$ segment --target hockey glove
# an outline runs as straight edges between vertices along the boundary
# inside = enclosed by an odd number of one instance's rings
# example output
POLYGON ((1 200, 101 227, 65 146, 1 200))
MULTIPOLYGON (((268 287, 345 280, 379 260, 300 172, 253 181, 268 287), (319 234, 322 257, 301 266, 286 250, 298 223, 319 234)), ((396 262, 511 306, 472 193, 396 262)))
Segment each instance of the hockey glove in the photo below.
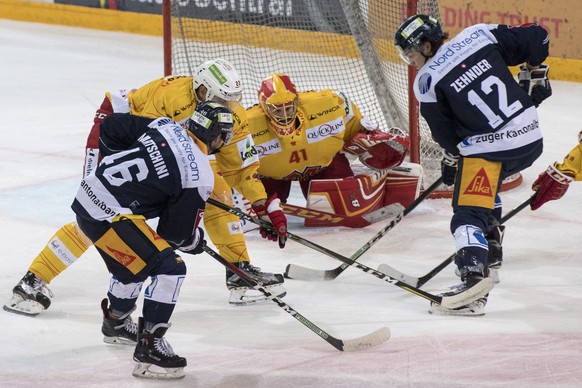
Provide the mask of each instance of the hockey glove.
POLYGON ((531 210, 536 210, 548 201, 560 199, 566 192, 570 183, 574 179, 572 175, 566 172, 562 172, 556 168, 556 162, 554 165, 550 165, 545 172, 541 173, 532 185, 532 190, 538 191, 531 204, 531 210))
POLYGON ((195 255, 203 253, 203 249, 206 245, 206 241, 204 239, 204 232, 199 226, 197 229, 197 233, 191 238, 189 242, 184 243, 183 245, 178 248, 181 251, 186 253, 195 255))
POLYGON ((267 229, 260 226, 260 233, 262 237, 272 241, 278 241, 279 246, 282 250, 285 246, 287 235, 287 222, 286 217, 281 208, 279 199, 275 195, 266 201, 258 201, 253 204, 252 207, 255 212, 262 220, 269 221, 273 225, 273 229, 267 229))
POLYGON ((526 65, 521 65, 518 77, 519 84, 531 97, 536 107, 538 107, 540 103, 552 95, 552 90, 548 77, 549 65, 542 64, 538 68, 530 70, 526 65))
POLYGON ((441 161, 441 172, 444 184, 450 186, 454 184, 457 171, 458 157, 449 153, 443 149, 442 154, 443 152, 443 157, 441 161))
POLYGON ((403 161, 409 149, 410 143, 408 136, 405 132, 398 128, 390 128, 386 133, 378 129, 372 130, 366 130, 357 134, 349 141, 344 144, 343 151, 358 156, 361 163, 370 168, 378 170, 385 170, 400 165, 403 161))

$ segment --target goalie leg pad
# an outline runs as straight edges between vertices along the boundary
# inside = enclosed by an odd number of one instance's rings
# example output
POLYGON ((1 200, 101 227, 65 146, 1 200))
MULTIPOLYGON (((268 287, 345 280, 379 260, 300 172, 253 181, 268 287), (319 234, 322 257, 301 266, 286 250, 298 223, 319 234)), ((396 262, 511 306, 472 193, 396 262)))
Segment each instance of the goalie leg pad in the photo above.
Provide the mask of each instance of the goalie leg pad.
MULTIPOLYGON (((309 189, 307 200, 307 207, 313 209, 350 217, 365 214, 375 210, 381 207, 383 203, 385 190, 384 185, 387 173, 376 172, 370 175, 361 175, 340 179, 312 180, 309 189)), ((305 226, 330 226, 328 222, 312 219, 306 219, 305 226)))
POLYGON ((383 206, 387 206, 395 203, 399 203, 405 207, 409 207, 420 194, 421 178, 423 171, 421 164, 403 162, 400 166, 399 166, 388 171, 385 187, 386 186, 383 206))
MULTIPOLYGON (((309 190, 307 204, 308 208, 349 217, 366 215, 385 207, 398 203, 404 206, 408 206, 419 196, 422 171, 422 167, 418 164, 406 162, 396 168, 381 172, 352 166, 358 175, 344 179, 312 180, 309 190)), ((305 219, 305 226, 338 226, 332 222, 319 219, 305 219)))

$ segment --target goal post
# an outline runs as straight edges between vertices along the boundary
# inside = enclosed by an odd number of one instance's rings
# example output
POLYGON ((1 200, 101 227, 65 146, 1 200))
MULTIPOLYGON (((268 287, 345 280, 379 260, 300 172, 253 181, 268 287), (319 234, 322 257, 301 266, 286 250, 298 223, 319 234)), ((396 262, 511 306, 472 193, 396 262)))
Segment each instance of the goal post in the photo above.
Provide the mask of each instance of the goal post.
MULTIPOLYGON (((427 124, 418 113, 418 105, 412 91, 415 70, 401 61, 393 43, 394 32, 409 15, 420 13, 429 14, 441 20, 437 0, 204 0, 163 0, 164 40, 164 71, 166 75, 177 74, 192 75, 197 65, 209 59, 224 58, 230 61, 240 73, 245 89, 242 102, 243 106, 249 107, 258 103, 257 93, 262 79, 275 72, 288 74, 298 90, 315 90, 332 89, 340 91, 354 101, 361 111, 385 129, 395 125, 407 131, 411 139, 410 161, 423 165, 423 186, 427 187, 440 177, 441 148, 433 141, 427 124)), ((441 186, 435 195, 450 198, 452 188, 441 186)))

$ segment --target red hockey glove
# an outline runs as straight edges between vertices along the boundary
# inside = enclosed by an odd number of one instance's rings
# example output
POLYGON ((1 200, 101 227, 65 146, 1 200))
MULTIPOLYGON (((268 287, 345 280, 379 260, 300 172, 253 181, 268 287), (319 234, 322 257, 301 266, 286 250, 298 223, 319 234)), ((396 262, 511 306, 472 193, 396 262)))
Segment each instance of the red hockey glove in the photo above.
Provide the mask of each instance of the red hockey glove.
POLYGON ((284 249, 287 237, 287 222, 286 217, 281 208, 279 199, 275 195, 262 204, 256 204, 260 201, 255 202, 252 207, 256 214, 262 219, 271 223, 274 229, 267 229, 260 227, 261 236, 271 241, 278 241, 280 249, 284 249))
POLYGON ((547 170, 539 175, 532 185, 532 189, 538 191, 531 204, 531 210, 536 210, 548 201, 560 199, 566 192, 570 184, 573 180, 573 176, 568 173, 562 172, 557 169, 556 164, 550 165, 547 170))
POLYGON ((378 129, 357 133, 350 141, 345 143, 342 151, 359 156, 360 161, 367 167, 378 170, 385 170, 400 165, 406 156, 409 149, 410 143, 408 136, 405 132, 398 128, 390 128, 387 133, 378 129))

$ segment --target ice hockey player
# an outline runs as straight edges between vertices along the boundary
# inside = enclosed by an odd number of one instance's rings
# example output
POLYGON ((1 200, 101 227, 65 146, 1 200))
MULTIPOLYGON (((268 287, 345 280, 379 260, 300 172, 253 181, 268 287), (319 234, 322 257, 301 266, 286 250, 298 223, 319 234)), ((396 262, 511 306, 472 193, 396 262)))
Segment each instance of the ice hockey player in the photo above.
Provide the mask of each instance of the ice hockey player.
MULTIPOLYGON (((494 209, 500 183, 503 179, 528 167, 541 155, 543 143, 536 106, 551 95, 546 66, 542 63, 548 55, 549 39, 548 32, 535 23, 512 27, 504 25, 479 24, 466 28, 447 43, 448 34, 443 32, 437 20, 430 16, 419 14, 405 20, 395 33, 395 45, 403 61, 419 69, 414 84, 415 95, 420 103, 420 112, 427 122, 433 137, 443 149, 442 174, 445 184, 454 186, 451 232, 456 242, 455 262, 461 274, 461 289, 479 284, 488 274, 488 243, 486 234, 492 226, 490 216, 500 219, 501 207, 494 209), (523 74, 520 79, 530 78, 529 83, 518 84, 507 67, 523 64, 523 74)), ((454 315, 483 315, 487 296, 457 310, 447 310, 438 305, 431 305, 431 313, 454 315)))
POLYGON ((541 173, 532 185, 532 189, 538 192, 531 204, 531 210, 537 210, 545 203, 552 200, 557 200, 563 197, 572 181, 582 181, 582 130, 578 135, 578 143, 568 154, 561 163, 556 162, 548 167, 547 170, 541 173))
MULTIPOLYGON (((377 125, 361 113, 358 107, 343 92, 330 90, 298 92, 287 74, 272 74, 263 80, 258 94, 259 104, 247 109, 248 122, 261 162, 258 171, 269 196, 276 195, 285 203, 289 195, 292 181, 298 181, 306 199, 310 185, 316 180, 343 178, 355 176, 345 152, 358 155, 363 164, 375 170, 385 170, 400 165, 406 156, 409 146, 408 134, 397 128, 392 128, 385 132, 380 130, 377 125)), ((341 190, 343 181, 339 179, 338 184, 341 190)))
MULTIPOLYGON (((231 187, 235 187, 249 199, 258 214, 267 218, 277 227, 278 235, 264 234, 268 238, 278 241, 281 247, 285 246, 286 230, 286 218, 278 205, 278 199, 268 198, 262 183, 255 177, 259 162, 253 151, 253 142, 247 128, 245 111, 239 103, 243 90, 240 76, 232 64, 222 58, 204 62, 196 69, 194 78, 182 76, 169 76, 155 80, 136 90, 121 90, 108 93, 96 113, 93 126, 87 140, 84 174, 88 175, 95 169, 100 159, 99 150, 100 123, 111 113, 129 113, 152 118, 168 117, 181 124, 191 116, 198 103, 207 100, 225 104, 234 111, 235 133, 232 143, 221 150, 211 162, 215 175, 213 197, 225 203, 231 202, 231 187), (239 156, 249 154, 245 159, 239 156), (239 149, 249 152, 239 153, 239 149)), ((33 261, 25 275, 14 288, 11 300, 3 306, 5 310, 26 315, 36 315, 50 306, 52 294, 46 285, 71 265, 87 250, 92 242, 78 230, 76 223, 69 223, 59 229, 33 261)), ((246 271, 275 294, 281 297, 285 295, 283 275, 264 272, 251 264, 238 218, 213 206, 208 206, 204 222, 205 229, 221 255, 246 271)), ((261 295, 247 296, 247 288, 235 273, 227 270, 226 281, 230 294, 229 301, 236 305, 267 300, 261 295)))
POLYGON ((95 245, 112 276, 108 292, 109 308, 105 298, 101 304, 104 314, 102 330, 107 342, 135 343, 134 359, 137 363, 133 373, 137 377, 156 378, 183 378, 186 359, 175 354, 165 337, 186 271, 185 263, 175 250, 193 254, 203 253, 204 233, 198 226, 204 212, 205 204, 213 189, 213 174, 207 155, 230 141, 233 135, 233 118, 228 108, 213 102, 205 102, 198 105, 191 118, 185 124, 188 130, 168 118, 151 119, 124 113, 112 113, 102 122, 100 151, 103 158, 99 166, 82 180, 71 209, 76 213, 78 227, 95 245), (142 315, 137 328, 131 317, 144 282, 149 276, 152 280, 145 292, 142 315), (153 230, 145 221, 158 217, 157 230, 153 230), (153 365, 165 370, 160 373, 149 369, 153 365), (133 144, 127 139, 138 139, 133 144))

